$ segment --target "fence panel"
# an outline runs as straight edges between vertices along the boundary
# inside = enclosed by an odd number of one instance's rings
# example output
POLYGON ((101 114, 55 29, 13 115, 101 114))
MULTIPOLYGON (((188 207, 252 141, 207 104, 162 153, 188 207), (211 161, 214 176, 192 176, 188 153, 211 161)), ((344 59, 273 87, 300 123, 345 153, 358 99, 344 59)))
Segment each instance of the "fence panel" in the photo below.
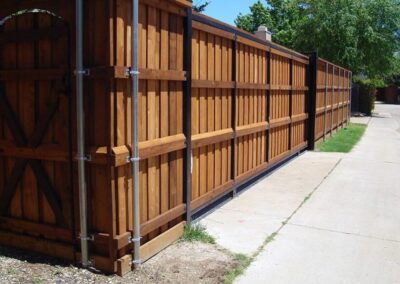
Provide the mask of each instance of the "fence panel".
POLYGON ((307 107, 308 81, 308 57, 301 55, 270 42, 263 41, 252 35, 205 16, 195 13, 193 18, 192 45, 192 84, 191 103, 193 164, 192 173, 192 209, 197 212, 223 195, 233 191, 246 181, 265 171, 271 166, 307 147, 307 133, 308 111, 307 107))
POLYGON ((327 134, 331 134, 340 127, 344 127, 345 123, 349 122, 350 110, 350 103, 349 99, 351 90, 350 86, 351 78, 351 72, 345 69, 327 61, 319 58, 317 65, 317 79, 316 102, 315 136, 315 141, 325 138, 327 134))
POLYGON ((266 46, 256 44, 239 37, 237 46, 236 57, 236 78, 237 82, 236 113, 236 136, 237 138, 235 150, 235 178, 239 180, 246 177, 248 173, 258 168, 266 165, 267 161, 266 149, 267 107, 267 57, 266 46))
POLYGON ((233 34, 214 29, 197 21, 193 21, 192 44, 192 92, 191 96, 192 108, 191 122, 192 128, 192 154, 193 158, 192 181, 192 206, 194 211, 228 188, 232 186, 231 166, 231 142, 233 138, 232 118, 232 91, 234 86, 232 70, 233 62, 233 34))

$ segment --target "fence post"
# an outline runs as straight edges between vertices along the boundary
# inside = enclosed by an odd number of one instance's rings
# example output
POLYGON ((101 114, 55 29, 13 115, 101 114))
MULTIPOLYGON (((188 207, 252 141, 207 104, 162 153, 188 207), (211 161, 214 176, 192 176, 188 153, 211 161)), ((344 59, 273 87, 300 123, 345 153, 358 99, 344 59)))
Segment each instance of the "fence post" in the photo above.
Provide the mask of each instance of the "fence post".
POLYGON ((327 103, 328 97, 328 84, 329 70, 329 66, 327 62, 325 64, 325 83, 324 104, 324 134, 323 138, 324 142, 326 140, 327 130, 327 122, 328 112, 327 114, 328 106, 328 101, 327 103))
POLYGON ((268 128, 266 134, 266 159, 267 163, 269 163, 271 156, 270 158, 270 153, 269 149, 270 145, 271 129, 270 125, 271 119, 271 98, 272 82, 271 77, 272 79, 271 69, 272 71, 271 64, 271 51, 270 48, 268 52, 267 50, 267 80, 268 88, 266 93, 267 95, 267 100, 266 119, 268 123, 268 128))
POLYGON ((292 150, 292 138, 293 124, 292 120, 293 112, 293 71, 293 59, 290 59, 289 62, 290 66, 289 67, 289 83, 290 87, 289 94, 289 115, 290 119, 289 130, 289 141, 288 143, 289 147, 289 151, 292 150))
POLYGON ((317 82, 318 58, 317 51, 311 54, 309 62, 309 71, 308 69, 309 77, 309 83, 308 106, 308 111, 309 115, 308 124, 308 150, 315 150, 315 134, 316 112, 316 104, 317 82))
MULTIPOLYGON (((340 120, 340 116, 339 112, 340 106, 341 101, 343 101, 342 97, 343 93, 342 83, 340 83, 342 79, 342 75, 341 75, 344 70, 340 69, 339 68, 338 89, 338 112, 337 117, 338 115, 337 126, 337 130, 339 130, 339 126, 343 126, 343 125, 340 120)), ((343 103, 342 105, 342 113, 343 111, 343 103)), ((343 75, 344 77, 344 72, 343 75)))
POLYGON ((335 89, 335 75, 336 69, 335 71, 335 66, 332 66, 332 84, 331 88, 332 92, 331 99, 331 125, 330 129, 331 129, 330 135, 332 138, 333 134, 334 122, 333 123, 334 115, 334 107, 335 89))
MULTIPOLYGON (((236 155, 237 135, 236 131, 237 121, 237 115, 236 111, 237 95, 238 90, 237 87, 237 79, 238 81, 236 63, 237 65, 237 51, 238 45, 237 36, 235 33, 234 37, 232 49, 232 80, 234 83, 234 87, 232 90, 232 107, 231 111, 232 115, 231 120, 232 127, 234 134, 233 138, 231 141, 231 178, 234 182, 236 178, 236 155)), ((234 198, 237 194, 237 188, 235 183, 232 194, 234 198)))
POLYGON ((183 103, 184 109, 179 111, 183 111, 183 126, 184 134, 186 138, 186 148, 184 151, 184 167, 183 171, 184 185, 184 199, 186 203, 186 221, 189 225, 191 223, 192 213, 191 206, 192 174, 192 161, 191 128, 191 96, 192 66, 191 62, 192 52, 192 8, 187 8, 187 17, 185 18, 184 41, 184 69, 186 72, 186 80, 183 84, 183 103))
POLYGON ((352 73, 350 70, 349 73, 348 78, 349 76, 348 89, 349 87, 347 98, 348 96, 348 106, 347 121, 347 125, 351 124, 350 123, 352 111, 351 109, 352 107, 352 92, 353 88, 352 81, 352 73))

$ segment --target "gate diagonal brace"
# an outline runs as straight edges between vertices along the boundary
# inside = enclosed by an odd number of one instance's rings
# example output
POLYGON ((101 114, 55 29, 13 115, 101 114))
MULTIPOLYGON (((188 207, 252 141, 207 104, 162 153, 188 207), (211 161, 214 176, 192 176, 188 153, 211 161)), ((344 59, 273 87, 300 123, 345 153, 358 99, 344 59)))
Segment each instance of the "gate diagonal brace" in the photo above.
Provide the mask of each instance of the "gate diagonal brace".
MULTIPOLYGON (((0 214, 5 215, 17 188, 18 181, 23 178, 23 171, 28 163, 29 163, 34 172, 38 183, 42 185, 37 188, 46 196, 55 216, 56 214, 57 223, 62 226, 66 225, 58 195, 53 186, 49 181, 48 175, 39 160, 29 159, 20 159, 20 164, 17 163, 12 171, 14 173, 13 180, 8 186, 6 190, 0 197, 1 202, 0 214)), ((50 125, 50 121, 54 112, 52 111, 46 114, 44 119, 39 121, 39 126, 36 127, 32 135, 28 141, 19 120, 11 106, 5 94, 4 89, 0 86, 0 112, 4 117, 6 123, 11 130, 11 133, 18 147, 23 147, 30 146, 37 147, 42 141, 46 131, 50 125)))

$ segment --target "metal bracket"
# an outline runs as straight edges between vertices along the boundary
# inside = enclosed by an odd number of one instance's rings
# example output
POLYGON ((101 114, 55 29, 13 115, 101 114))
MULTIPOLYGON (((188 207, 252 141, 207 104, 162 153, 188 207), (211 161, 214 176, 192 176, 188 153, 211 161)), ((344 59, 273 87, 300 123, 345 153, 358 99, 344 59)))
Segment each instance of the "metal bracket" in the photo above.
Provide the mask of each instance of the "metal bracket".
MULTIPOLYGON (((95 260, 93 259, 89 259, 87 262, 87 267, 90 268, 95 268, 95 260)), ((82 262, 78 262, 82 265, 83 267, 83 263, 82 262)))
POLYGON ((134 260, 133 259, 132 264, 137 265, 143 264, 142 263, 142 261, 140 260, 134 260))
POLYGON ((92 157, 91 155, 87 155, 85 156, 77 156, 76 155, 75 160, 82 161, 90 162, 92 161, 92 157))
POLYGON ((77 237, 82 240, 90 241, 94 241, 94 235, 90 235, 86 237, 83 237, 80 235, 77 237))
POLYGON ((140 157, 129 157, 128 155, 127 160, 128 163, 135 162, 139 162, 140 161, 140 157))
POLYGON ((138 238, 130 237, 128 240, 129 243, 139 242, 141 239, 141 237, 138 238))
POLYGON ((126 75, 132 77, 137 76, 141 73, 137 70, 133 70, 132 68, 128 68, 126 71, 126 75))
POLYGON ((82 70, 75 70, 74 73, 76 75, 90 76, 90 69, 86 69, 82 70))

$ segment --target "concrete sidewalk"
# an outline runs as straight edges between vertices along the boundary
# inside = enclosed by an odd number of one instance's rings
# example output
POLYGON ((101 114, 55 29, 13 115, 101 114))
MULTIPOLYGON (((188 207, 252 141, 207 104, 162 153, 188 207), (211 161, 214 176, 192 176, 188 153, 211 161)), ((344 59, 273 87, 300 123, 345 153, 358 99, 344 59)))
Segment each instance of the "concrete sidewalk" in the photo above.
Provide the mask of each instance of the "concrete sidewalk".
POLYGON ((233 251, 251 255, 262 248, 255 260, 243 275, 238 279, 239 283, 400 283, 400 106, 377 105, 378 115, 370 120, 368 129, 364 137, 351 153, 345 155, 317 153, 307 153, 258 183, 245 193, 208 216, 202 222, 210 233, 216 237, 219 244, 233 251), (263 246, 268 236, 278 231, 275 240, 263 246), (302 202, 312 192, 311 198, 302 202))
POLYGON ((250 256, 258 250, 268 237, 279 229, 289 216, 291 216, 308 195, 324 180, 340 160, 343 155, 335 153, 321 153, 307 152, 284 166, 280 169, 260 181, 231 201, 207 216, 201 222, 207 229, 210 234, 216 237, 217 243, 235 253, 241 253, 250 256))

